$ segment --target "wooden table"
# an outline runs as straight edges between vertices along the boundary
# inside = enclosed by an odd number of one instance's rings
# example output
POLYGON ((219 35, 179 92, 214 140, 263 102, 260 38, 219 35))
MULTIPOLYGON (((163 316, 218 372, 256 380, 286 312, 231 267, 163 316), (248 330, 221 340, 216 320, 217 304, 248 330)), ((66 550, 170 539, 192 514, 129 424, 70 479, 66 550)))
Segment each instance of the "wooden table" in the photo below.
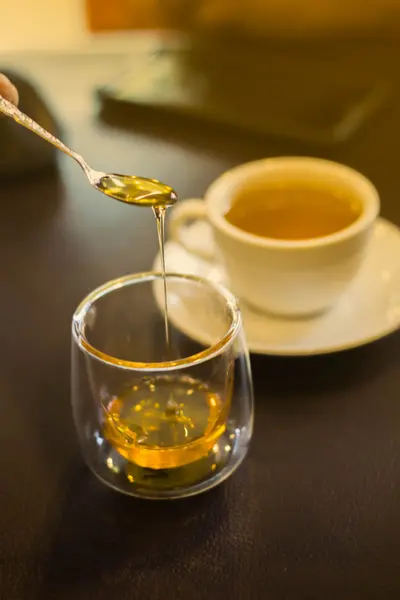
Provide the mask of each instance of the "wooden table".
MULTIPOLYGON (((152 213, 114 203, 90 189, 76 164, 60 155, 58 172, 10 183, 0 191, 2 272, 0 302, 2 317, 0 383, 1 420, 0 439, 1 480, 0 487, 0 597, 9 600, 187 599, 316 600, 398 599, 400 595, 400 333, 366 347, 332 356, 304 359, 252 358, 256 403, 256 428, 249 456, 231 480, 205 495, 173 503, 145 502, 123 497, 102 486, 87 470, 80 456, 70 410, 70 318, 77 303, 88 291, 108 279, 129 272, 149 269, 158 247, 152 213)), ((142 116, 130 131, 115 127, 94 116, 90 86, 116 59, 63 56, 33 56, 14 59, 41 83, 63 120, 68 140, 97 168, 155 176, 173 185, 182 197, 201 196, 213 178, 234 164, 266 155, 312 153, 338 159, 360 169, 374 181, 382 194, 382 215, 400 225, 399 176, 400 107, 396 102, 344 146, 322 151, 288 141, 253 138, 200 125, 182 127, 160 116, 142 116)))

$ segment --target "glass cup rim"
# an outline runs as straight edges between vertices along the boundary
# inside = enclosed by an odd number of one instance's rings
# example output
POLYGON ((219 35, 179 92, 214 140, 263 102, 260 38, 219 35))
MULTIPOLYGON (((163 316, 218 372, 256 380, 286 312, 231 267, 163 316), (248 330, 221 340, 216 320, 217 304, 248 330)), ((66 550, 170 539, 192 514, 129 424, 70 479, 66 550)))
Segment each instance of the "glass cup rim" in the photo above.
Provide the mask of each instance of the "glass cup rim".
POLYGON ((113 279, 96 288, 84 297, 75 310, 72 319, 72 332, 73 338, 81 350, 93 358, 105 364, 122 369, 138 371, 171 371, 196 365, 211 359, 224 352, 236 337, 241 327, 241 315, 237 300, 229 290, 220 284, 196 275, 168 272, 165 275, 167 279, 180 279, 199 283, 206 286, 224 298, 232 318, 228 331, 216 343, 193 355, 172 361, 156 362, 142 362, 120 359, 107 354, 96 348, 88 341, 82 328, 83 323, 88 311, 95 301, 126 286, 149 282, 163 278, 163 272, 158 272, 150 271, 132 274, 113 279))

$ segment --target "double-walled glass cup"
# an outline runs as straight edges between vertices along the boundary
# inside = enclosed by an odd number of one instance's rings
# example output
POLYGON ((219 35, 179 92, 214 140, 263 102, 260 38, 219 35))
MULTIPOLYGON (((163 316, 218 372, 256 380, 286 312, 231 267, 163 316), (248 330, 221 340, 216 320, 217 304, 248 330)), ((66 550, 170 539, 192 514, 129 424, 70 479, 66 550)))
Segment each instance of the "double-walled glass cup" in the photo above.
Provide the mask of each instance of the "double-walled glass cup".
POLYGON ((145 273, 124 277, 107 283, 87 296, 75 311, 72 324, 72 399, 74 418, 84 458, 96 476, 111 487, 130 495, 149 498, 177 498, 196 494, 213 487, 228 477, 238 466, 246 454, 252 433, 253 419, 253 396, 249 357, 243 333, 241 316, 236 300, 226 289, 209 281, 190 275, 166 274, 168 329, 166 333, 164 283, 162 273, 145 273))

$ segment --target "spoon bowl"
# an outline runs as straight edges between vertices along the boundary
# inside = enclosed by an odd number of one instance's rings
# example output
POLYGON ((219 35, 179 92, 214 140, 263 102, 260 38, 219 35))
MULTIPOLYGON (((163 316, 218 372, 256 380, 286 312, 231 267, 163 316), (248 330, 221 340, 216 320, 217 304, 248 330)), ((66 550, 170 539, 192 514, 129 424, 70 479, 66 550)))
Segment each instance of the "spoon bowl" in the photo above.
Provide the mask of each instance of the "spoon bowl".
POLYGON ((134 176, 130 176, 119 174, 108 174, 102 173, 99 179, 91 184, 108 196, 125 203, 154 207, 167 207, 173 205, 177 200, 177 195, 171 187, 161 183, 157 180, 134 176))

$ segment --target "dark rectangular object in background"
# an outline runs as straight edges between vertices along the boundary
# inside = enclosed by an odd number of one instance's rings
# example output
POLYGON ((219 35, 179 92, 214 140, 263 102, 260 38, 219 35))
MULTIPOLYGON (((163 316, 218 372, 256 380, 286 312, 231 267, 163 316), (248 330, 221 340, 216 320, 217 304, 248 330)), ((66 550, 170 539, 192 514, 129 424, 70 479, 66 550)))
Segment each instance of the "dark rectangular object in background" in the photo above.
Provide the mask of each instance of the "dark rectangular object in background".
POLYGON ((247 44, 238 40, 234 44, 196 41, 190 44, 176 45, 161 44, 156 50, 135 55, 130 69, 98 89, 101 99, 133 106, 148 106, 164 112, 171 112, 226 125, 261 135, 276 135, 326 145, 345 141, 360 129, 363 124, 387 102, 390 88, 387 77, 360 52, 344 52, 340 40, 315 47, 312 59, 313 47, 306 42, 270 44, 247 44), (352 69, 342 69, 343 61, 354 63, 352 69))

